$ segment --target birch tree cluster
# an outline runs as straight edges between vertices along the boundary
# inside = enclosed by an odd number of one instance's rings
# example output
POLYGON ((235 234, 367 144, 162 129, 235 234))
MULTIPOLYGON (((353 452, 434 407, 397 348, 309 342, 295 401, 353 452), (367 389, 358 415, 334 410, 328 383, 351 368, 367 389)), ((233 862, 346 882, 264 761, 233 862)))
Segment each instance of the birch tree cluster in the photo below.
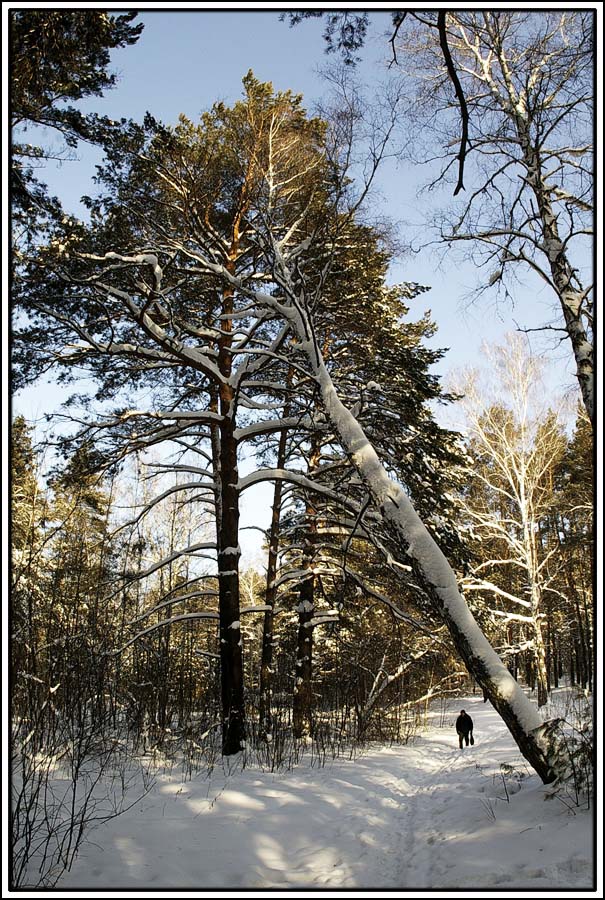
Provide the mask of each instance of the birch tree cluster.
POLYGON ((493 348, 487 359, 492 390, 477 373, 468 376, 464 384, 469 449, 473 475, 461 498, 471 558, 462 584, 491 639, 516 674, 535 690, 538 705, 545 705, 552 687, 558 687, 563 673, 574 683, 591 692, 593 680, 593 619, 591 597, 592 570, 591 559, 592 505, 589 500, 592 480, 590 424, 583 408, 576 410, 575 430, 570 437, 565 431, 561 405, 547 406, 541 373, 542 361, 529 356, 520 337, 514 334, 503 347, 493 348), (584 562, 576 556, 579 532, 583 534, 584 562))

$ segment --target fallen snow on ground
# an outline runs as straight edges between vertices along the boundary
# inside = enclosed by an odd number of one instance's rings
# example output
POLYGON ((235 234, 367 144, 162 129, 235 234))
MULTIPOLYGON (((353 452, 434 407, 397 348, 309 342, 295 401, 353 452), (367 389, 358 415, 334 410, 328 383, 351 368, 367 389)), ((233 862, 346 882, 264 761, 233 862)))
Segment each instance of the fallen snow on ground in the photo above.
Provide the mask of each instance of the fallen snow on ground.
POLYGON ((258 889, 365 888, 400 890, 487 888, 498 891, 531 890, 590 890, 592 878, 592 812, 566 806, 532 775, 505 727, 491 705, 476 697, 452 702, 445 714, 434 711, 428 729, 406 746, 371 749, 355 760, 336 760, 319 769, 303 763, 291 771, 267 773, 252 765, 229 775, 222 769, 184 781, 178 772, 158 774, 153 790, 130 811, 93 831, 70 872, 65 874, 56 889, 91 889, 106 892, 121 889, 258 889), (459 751, 453 723, 463 706, 475 721, 475 746, 459 751), (503 774, 502 765, 513 767, 503 774))

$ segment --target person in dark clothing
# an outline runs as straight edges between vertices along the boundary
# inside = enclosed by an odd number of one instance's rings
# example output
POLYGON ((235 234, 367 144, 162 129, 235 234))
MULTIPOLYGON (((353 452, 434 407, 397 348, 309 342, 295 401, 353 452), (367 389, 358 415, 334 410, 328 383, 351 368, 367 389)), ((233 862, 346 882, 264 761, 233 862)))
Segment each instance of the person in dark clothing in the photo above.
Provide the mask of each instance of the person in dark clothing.
POLYGON ((459 745, 460 749, 463 749, 463 740, 468 747, 469 741, 474 744, 473 734, 473 722, 470 716, 462 709, 456 721, 455 725, 459 740, 459 745))

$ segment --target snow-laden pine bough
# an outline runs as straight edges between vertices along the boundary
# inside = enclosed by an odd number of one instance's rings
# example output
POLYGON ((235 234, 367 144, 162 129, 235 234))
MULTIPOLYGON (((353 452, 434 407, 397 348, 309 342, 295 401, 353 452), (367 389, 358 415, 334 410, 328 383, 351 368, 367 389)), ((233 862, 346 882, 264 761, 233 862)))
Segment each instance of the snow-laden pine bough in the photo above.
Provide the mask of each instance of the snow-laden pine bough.
POLYGON ((488 641, 475 620, 458 585, 455 574, 441 550, 421 520, 404 490, 390 478, 359 422, 340 399, 314 334, 313 322, 304 298, 294 285, 278 241, 273 241, 272 249, 275 260, 275 281, 281 290, 279 296, 252 289, 242 279, 236 278, 220 264, 198 257, 198 262, 248 296, 262 308, 269 308, 287 322, 296 337, 297 347, 307 358, 326 414, 352 464, 365 484, 387 532, 416 577, 438 616, 447 627, 456 648, 469 671, 506 724, 523 755, 545 783, 553 783, 562 773, 555 732, 558 722, 543 722, 535 704, 531 702, 488 641))

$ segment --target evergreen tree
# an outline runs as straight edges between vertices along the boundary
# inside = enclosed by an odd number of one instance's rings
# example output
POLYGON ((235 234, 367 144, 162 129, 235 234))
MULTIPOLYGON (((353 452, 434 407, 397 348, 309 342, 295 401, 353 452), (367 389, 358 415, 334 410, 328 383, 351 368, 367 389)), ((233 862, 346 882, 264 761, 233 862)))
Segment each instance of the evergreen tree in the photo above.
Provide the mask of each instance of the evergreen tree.
MULTIPOLYGON (((564 450, 565 440, 556 414, 541 409, 539 364, 525 354, 521 339, 511 337, 506 347, 496 349, 490 357, 490 367, 505 402, 493 405, 470 380, 466 390, 466 406, 470 435, 470 485, 464 508, 476 541, 476 560, 465 582, 465 589, 490 597, 489 605, 494 619, 501 618, 503 626, 517 635, 517 648, 509 647, 506 653, 515 655, 522 647, 529 662, 528 681, 537 687, 538 706, 547 703, 548 671, 543 626, 550 580, 547 565, 554 551, 544 545, 540 531, 551 507, 553 476, 564 450)), ((506 647, 507 638, 500 642, 506 647)))
POLYGON ((71 104, 85 98, 100 95, 116 83, 116 75, 109 72, 110 50, 134 44, 140 36, 143 24, 131 25, 136 13, 110 15, 104 11, 19 9, 10 12, 11 72, 11 125, 13 132, 12 196, 16 223, 29 223, 30 228, 37 219, 47 213, 58 213, 59 207, 57 199, 48 197, 45 187, 34 176, 32 167, 41 160, 64 154, 64 150, 55 151, 23 142, 22 138, 28 129, 41 127, 48 129, 61 138, 68 150, 75 148, 80 140, 99 143, 116 124, 94 113, 85 115, 71 104))
POLYGON ((45 601, 46 576, 43 563, 44 533, 45 521, 48 514, 47 499, 39 481, 38 462, 32 439, 32 431, 22 416, 17 416, 12 423, 11 436, 11 545, 12 555, 11 578, 11 632, 13 637, 11 648, 14 699, 18 706, 20 694, 23 689, 36 691, 30 676, 38 677, 39 662, 37 648, 40 637, 42 606, 45 601))
POLYGON ((59 464, 49 478, 49 486, 52 490, 46 539, 45 564, 48 574, 48 584, 44 607, 44 659, 47 679, 56 687, 55 703, 64 709, 66 716, 80 716, 79 703, 91 703, 90 714, 101 726, 107 713, 104 704, 104 697, 110 698, 107 688, 110 675, 107 653, 113 637, 113 610, 109 604, 113 571, 108 524, 110 497, 99 473, 99 459, 92 448, 79 448, 64 465, 59 464))
POLYGON ((579 407, 576 420, 576 426, 554 475, 554 495, 552 507, 545 529, 544 539, 556 550, 553 568, 552 614, 549 620, 551 639, 551 672, 556 684, 561 673, 569 674, 570 681, 592 689, 594 668, 594 608, 593 585, 594 549, 593 526, 594 492, 594 464, 592 428, 585 411, 579 407))

